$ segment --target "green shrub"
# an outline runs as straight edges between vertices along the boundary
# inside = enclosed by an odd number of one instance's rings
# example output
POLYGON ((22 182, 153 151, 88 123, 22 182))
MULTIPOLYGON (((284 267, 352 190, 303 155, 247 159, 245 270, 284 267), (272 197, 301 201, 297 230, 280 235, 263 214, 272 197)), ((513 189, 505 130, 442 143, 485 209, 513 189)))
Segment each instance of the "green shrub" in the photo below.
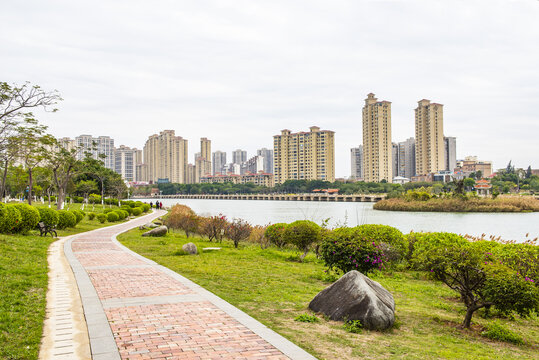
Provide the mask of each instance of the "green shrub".
POLYGON ((76 219, 76 224, 83 220, 86 214, 84 211, 80 210, 73 210, 74 215, 75 213, 76 219))
POLYGON ((142 208, 138 207, 134 207, 136 208, 132 208, 132 214, 135 216, 137 216, 141 215, 142 211, 143 211, 142 208))
POLYGON ((59 220, 59 215, 57 210, 46 207, 39 207, 38 209, 40 216, 40 221, 44 223, 45 225, 54 227, 58 224, 59 220))
POLYGON ((121 208, 123 210, 127 212, 128 212, 129 215, 132 215, 132 210, 133 208, 128 205, 122 205, 121 208))
POLYGON ((516 243, 514 244, 499 244, 499 246, 493 247, 491 251, 503 264, 518 272, 523 276, 533 280, 538 287, 539 285, 539 246, 525 243, 516 243))
POLYGON ((504 327, 500 321, 496 320, 491 322, 486 326, 486 330, 481 333, 481 335, 487 338, 500 341, 507 342, 519 345, 524 343, 523 338, 518 334, 504 327))
POLYGON ((144 213, 145 211, 145 213, 149 211, 150 209, 150 205, 145 203, 144 203, 142 204, 141 205, 141 206, 143 210, 144 213))
POLYGON ((84 198, 79 196, 73 196, 73 202, 76 203, 82 203, 84 200, 84 198))
POLYGON ((344 323, 343 327, 345 330, 346 331, 352 333, 361 333, 363 328, 363 326, 359 320, 349 320, 344 323))
POLYGON ((270 243, 278 247, 282 248, 286 243, 285 239, 283 235, 287 226, 289 226, 285 223, 277 223, 275 224, 269 225, 266 229, 265 233, 265 237, 269 240, 270 243))
POLYGON ((118 216, 119 220, 123 220, 129 216, 129 213, 126 211, 121 209, 117 209, 114 211, 118 216))
POLYGON ((70 227, 75 227, 77 223, 77 218, 74 212, 66 210, 60 210, 58 211, 59 219, 57 226, 58 229, 64 229, 70 227))
POLYGON ((368 241, 373 241, 377 244, 381 245, 384 249, 385 256, 388 261, 397 261, 403 259, 406 255, 408 248, 405 238, 401 231, 391 226, 374 224, 365 224, 357 227, 357 233, 368 241), (385 246, 381 244, 386 244, 389 246, 385 246))
POLYGON ((96 215, 97 220, 101 223, 105 223, 105 222, 107 219, 107 215, 103 213, 100 213, 96 215))
POLYGON ((13 205, 19 210, 21 216, 21 220, 18 224, 16 228, 16 232, 26 233, 30 230, 34 229, 37 225, 40 220, 40 214, 38 210, 34 207, 27 204, 22 203, 13 205))
POLYGON ((320 226, 313 222, 308 220, 298 220, 288 225, 285 230, 283 236, 285 241, 295 246, 299 250, 304 252, 300 257, 301 262, 304 259, 308 252, 311 245, 318 242, 320 238, 320 226))
POLYGON ((94 212, 90 212, 86 215, 88 215, 88 219, 91 220, 95 220, 93 219, 97 216, 96 215, 94 212))
POLYGON ((319 322, 319 318, 314 315, 304 313, 306 314, 301 314, 294 318, 295 321, 302 322, 314 323, 319 322))
POLYGON ((110 212, 106 214, 107 216, 107 221, 110 222, 115 222, 119 220, 119 217, 117 213, 115 212, 110 212))
POLYGON ((458 245, 458 246, 468 244, 468 240, 461 236, 453 233, 441 232, 435 232, 431 233, 415 233, 408 235, 409 249, 409 257, 412 263, 411 266, 417 269, 421 268, 421 264, 415 260, 418 254, 421 254, 430 249, 435 247, 442 246, 450 247, 458 245))
POLYGON ((320 247, 320 254, 325 264, 330 270, 337 269, 345 273, 352 270, 356 270, 366 274, 375 269, 379 269, 383 268, 386 261, 384 253, 381 246, 372 241, 368 240, 358 231, 358 227, 353 228, 339 228, 325 234, 324 239, 320 247))
POLYGON ((13 205, 7 205, 0 203, 0 233, 12 233, 16 232, 19 225, 22 219, 21 215, 18 209, 13 205))
POLYGON ((110 209, 104 209, 103 212, 105 214, 107 214, 115 210, 108 208, 110 209))

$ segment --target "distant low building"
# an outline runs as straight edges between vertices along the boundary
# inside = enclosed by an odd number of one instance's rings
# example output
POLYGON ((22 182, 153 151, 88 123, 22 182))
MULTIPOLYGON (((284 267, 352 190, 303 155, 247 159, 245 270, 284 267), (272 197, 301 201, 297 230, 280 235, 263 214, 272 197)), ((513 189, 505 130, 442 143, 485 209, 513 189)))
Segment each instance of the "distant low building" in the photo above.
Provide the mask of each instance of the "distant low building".
POLYGON ((409 180, 411 179, 400 176, 395 176, 397 177, 394 177, 392 182, 396 184, 400 184, 402 185, 411 181, 409 180))
POLYGON ((475 185, 474 187, 478 195, 483 196, 487 196, 491 194, 492 188, 490 181, 486 180, 478 180, 475 185))

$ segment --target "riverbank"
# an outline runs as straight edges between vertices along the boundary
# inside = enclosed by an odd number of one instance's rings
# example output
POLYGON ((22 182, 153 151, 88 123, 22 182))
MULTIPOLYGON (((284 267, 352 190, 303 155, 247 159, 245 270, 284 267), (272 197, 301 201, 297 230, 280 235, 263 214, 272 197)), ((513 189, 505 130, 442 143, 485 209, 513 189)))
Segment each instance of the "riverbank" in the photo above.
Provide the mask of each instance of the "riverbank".
POLYGON ((428 212, 508 212, 512 213, 519 212, 539 212, 539 200, 533 198, 511 197, 501 197, 496 199, 486 198, 470 198, 466 199, 454 198, 433 198, 426 200, 414 200, 399 198, 386 199, 378 202, 372 207, 376 210, 395 211, 428 212))

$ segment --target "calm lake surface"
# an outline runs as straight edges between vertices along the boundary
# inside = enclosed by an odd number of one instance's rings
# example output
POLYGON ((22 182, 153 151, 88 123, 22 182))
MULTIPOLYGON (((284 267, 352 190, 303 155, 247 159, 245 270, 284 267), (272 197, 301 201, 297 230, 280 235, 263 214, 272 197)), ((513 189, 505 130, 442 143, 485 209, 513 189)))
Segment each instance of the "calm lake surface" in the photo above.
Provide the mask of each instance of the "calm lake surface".
MULTIPOLYGON (((178 203, 186 205, 193 209, 198 215, 226 215, 229 219, 240 218, 247 220, 252 224, 263 225, 270 223, 285 222, 291 222, 297 220, 311 220, 319 224, 325 219, 330 219, 329 224, 333 226, 338 224, 352 226, 364 224, 383 224, 393 226, 405 233, 412 231, 441 231, 480 236, 482 234, 500 236, 505 240, 512 240, 523 241, 527 238, 539 237, 539 213, 446 213, 381 211, 373 209, 373 203, 339 203, 317 202, 237 200, 172 199, 162 199, 162 204, 167 207, 178 203)), ((139 199, 146 202, 155 201, 155 199, 139 199)))

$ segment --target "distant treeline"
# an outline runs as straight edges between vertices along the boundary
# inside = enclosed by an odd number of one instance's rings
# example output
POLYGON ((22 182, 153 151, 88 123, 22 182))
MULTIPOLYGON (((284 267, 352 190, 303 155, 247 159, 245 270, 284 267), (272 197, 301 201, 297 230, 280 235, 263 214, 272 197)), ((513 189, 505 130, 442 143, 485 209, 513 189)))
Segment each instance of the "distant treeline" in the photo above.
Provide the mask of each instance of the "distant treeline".
MULTIPOLYGON (((380 182, 342 182, 340 181, 332 182, 316 180, 287 180, 283 184, 279 184, 272 188, 261 186, 257 186, 252 183, 245 184, 219 183, 211 184, 207 183, 201 184, 176 184, 178 183, 158 184, 139 187, 135 190, 135 195, 141 195, 150 194, 152 188, 159 188, 163 195, 186 194, 221 194, 284 193, 309 193, 316 189, 339 189, 340 194, 361 194, 384 193, 393 196, 397 196, 408 190, 433 185, 433 183, 418 182, 414 183, 408 183, 403 185, 380 182)), ((440 187, 447 187, 448 192, 452 190, 452 184, 441 184, 440 187)))

